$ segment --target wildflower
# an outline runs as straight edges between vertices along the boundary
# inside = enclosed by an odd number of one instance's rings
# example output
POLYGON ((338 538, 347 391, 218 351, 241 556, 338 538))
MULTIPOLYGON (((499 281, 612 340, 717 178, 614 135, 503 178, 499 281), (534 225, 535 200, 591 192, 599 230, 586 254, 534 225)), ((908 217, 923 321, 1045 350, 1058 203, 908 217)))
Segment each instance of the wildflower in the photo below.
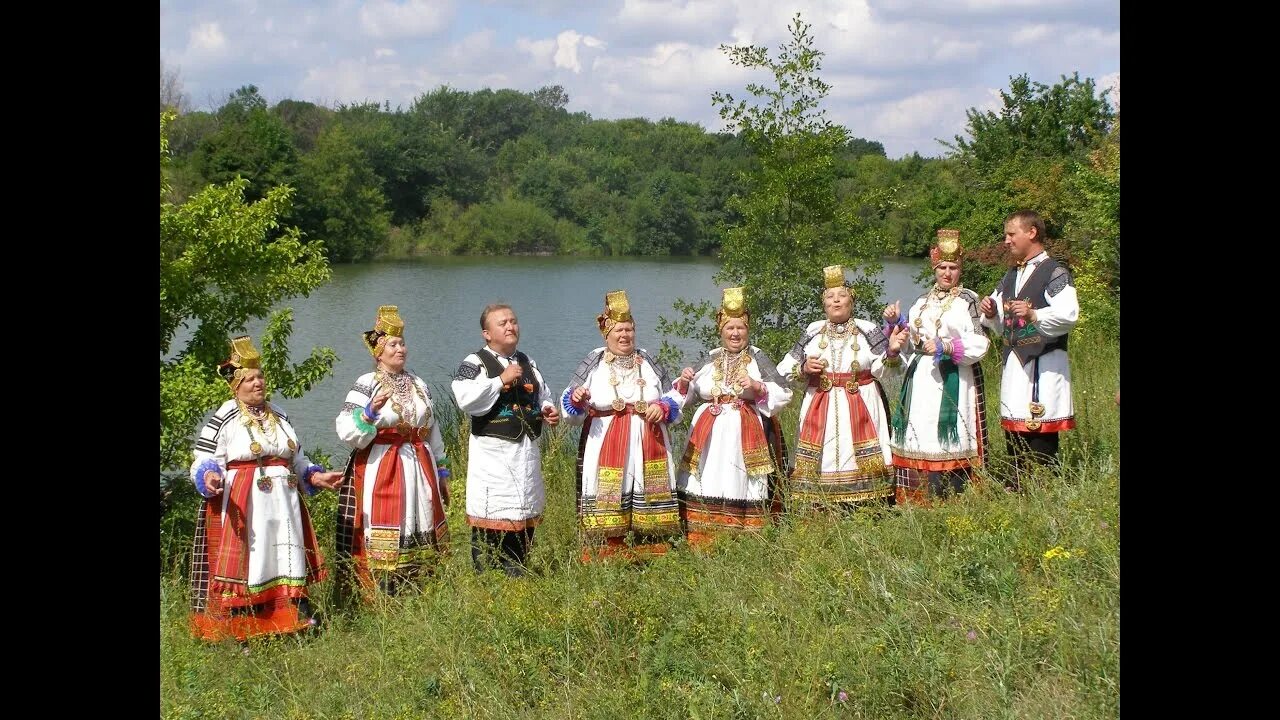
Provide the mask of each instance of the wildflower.
POLYGON ((976 630, 970 629, 966 635, 967 640, 972 641, 976 641, 977 637, 976 630))
POLYGON ((1061 557, 1068 560, 1071 556, 1071 552, 1066 550, 1061 546, 1056 546, 1043 553, 1044 559, 1052 559, 1057 557, 1061 557))
POLYGON ((848 699, 848 695, 846 691, 841 690, 838 694, 838 702, 845 703, 848 699))
POLYGON ((1106 521, 1102 521, 1100 524, 1100 529, 1107 530, 1110 524, 1106 521))

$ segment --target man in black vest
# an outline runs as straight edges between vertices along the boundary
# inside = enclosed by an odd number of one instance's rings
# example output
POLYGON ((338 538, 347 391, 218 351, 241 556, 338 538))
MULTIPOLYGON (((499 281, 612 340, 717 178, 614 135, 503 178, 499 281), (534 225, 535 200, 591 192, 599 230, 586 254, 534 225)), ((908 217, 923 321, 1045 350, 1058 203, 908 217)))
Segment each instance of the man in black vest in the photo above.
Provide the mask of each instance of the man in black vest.
POLYGON ((479 322, 487 345, 464 358, 451 385, 458 407, 471 417, 466 495, 467 520, 472 529, 472 561, 478 573, 499 563, 510 577, 524 574, 525 558, 545 505, 545 490, 541 470, 539 439, 544 424, 554 426, 560 417, 536 364, 516 348, 520 330, 516 315, 508 304, 490 304, 484 308, 479 322))
POLYGON ((1068 270, 1044 252, 1045 222, 1036 211, 1024 210, 1013 213, 1006 219, 1004 243, 1017 264, 1007 272, 992 295, 981 300, 982 325, 999 333, 1004 364, 1000 394, 1001 424, 1006 432, 1006 445, 1014 464, 1014 475, 1006 484, 1018 490, 1022 472, 1033 462, 1044 465, 1055 462, 1059 446, 1059 432, 1075 427, 1067 347, 1068 334, 1078 321, 1080 304, 1068 270))

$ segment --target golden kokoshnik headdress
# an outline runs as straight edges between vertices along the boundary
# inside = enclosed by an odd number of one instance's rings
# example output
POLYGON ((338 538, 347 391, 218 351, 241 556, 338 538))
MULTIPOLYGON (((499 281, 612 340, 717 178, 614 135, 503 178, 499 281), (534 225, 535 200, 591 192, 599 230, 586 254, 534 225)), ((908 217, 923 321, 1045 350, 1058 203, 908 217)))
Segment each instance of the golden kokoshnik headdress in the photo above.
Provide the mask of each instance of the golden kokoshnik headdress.
POLYGON ((230 357, 218 366, 218 372, 234 391, 247 375, 249 370, 261 368, 261 354, 252 344, 248 335, 233 338, 229 342, 231 349, 230 357))
POLYGON ((937 244, 930 249, 930 256, 931 266, 935 268, 942 262, 951 262, 960 264, 964 251, 959 241, 960 233, 958 229, 943 228, 937 231, 937 244))
POLYGON ((722 293, 722 302, 716 316, 717 330, 722 329, 729 320, 741 318, 749 327, 750 323, 750 313, 745 304, 743 287, 725 288, 722 293))
POLYGON ((404 337, 404 322, 398 313, 398 307, 394 305, 384 305, 379 307, 373 330, 363 333, 364 340, 372 356, 376 359, 381 355, 388 336, 404 337))
POLYGON ((840 287, 844 287, 848 289, 851 296, 854 294, 851 284, 846 280, 843 265, 833 265, 825 267, 823 271, 824 279, 823 294, 829 289, 840 287))
POLYGON ((619 290, 606 293, 604 312, 597 317, 598 326, 602 336, 607 336, 612 326, 620 322, 634 322, 630 309, 629 302, 625 291, 619 290))

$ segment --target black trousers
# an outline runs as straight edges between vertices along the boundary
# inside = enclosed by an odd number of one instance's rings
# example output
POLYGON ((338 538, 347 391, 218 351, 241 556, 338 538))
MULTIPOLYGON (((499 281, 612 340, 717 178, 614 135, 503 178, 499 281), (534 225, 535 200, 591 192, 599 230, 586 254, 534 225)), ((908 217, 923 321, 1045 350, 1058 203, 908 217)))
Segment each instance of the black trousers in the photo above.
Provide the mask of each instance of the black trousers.
POLYGON ((1048 466, 1056 462, 1059 448, 1060 433, 1054 432, 1049 433, 1031 432, 1017 432, 1005 430, 1006 448, 1014 464, 1014 472, 1011 478, 1006 479, 1006 486, 1016 490, 1020 488, 1021 475, 1030 471, 1033 465, 1048 466))
POLYGON ((492 530, 473 527, 471 549, 473 565, 478 573, 490 568, 501 569, 509 576, 516 577, 523 575, 525 571, 525 560, 532 542, 535 528, 530 527, 517 531, 492 530))
POLYGON ((944 497, 948 495, 957 495, 963 493, 968 483, 971 473, 971 468, 967 467, 944 471, 937 471, 917 470, 909 468, 897 467, 895 473, 897 487, 912 491, 924 491, 923 486, 927 483, 928 489, 927 493, 922 493, 929 497, 944 497))

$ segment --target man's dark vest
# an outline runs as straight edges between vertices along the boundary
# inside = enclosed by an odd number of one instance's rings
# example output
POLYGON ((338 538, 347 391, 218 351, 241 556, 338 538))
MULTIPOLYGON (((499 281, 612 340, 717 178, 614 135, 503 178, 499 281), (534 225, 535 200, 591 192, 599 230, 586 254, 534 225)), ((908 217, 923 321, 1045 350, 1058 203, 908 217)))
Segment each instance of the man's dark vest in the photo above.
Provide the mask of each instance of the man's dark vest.
POLYGON ((1017 273, 1017 267, 1008 270, 1001 283, 1001 295, 1004 303, 1003 314, 1003 326, 1001 330, 1002 346, 1002 361, 1006 361, 1010 351, 1016 354, 1020 362, 1024 364, 1045 353, 1055 349, 1067 350, 1067 336, 1049 337, 1040 332, 1037 323, 1029 322, 1019 328, 1018 319, 1013 317, 1009 309, 1012 300, 1026 300, 1037 310, 1048 306, 1046 291, 1054 273, 1060 266, 1054 259, 1047 257, 1038 263, 1020 292, 1015 295, 1014 291, 1017 273))
MULTIPOLYGON (((543 422, 539 400, 540 388, 527 356, 517 350, 516 357, 523 376, 507 390, 502 392, 492 408, 483 416, 471 418, 471 431, 472 435, 499 437, 515 441, 527 434, 536 439, 540 437, 543 422), (532 390, 525 387, 526 382, 532 390)), ((486 347, 475 352, 484 365, 490 378, 495 378, 501 375, 503 367, 486 347)))

